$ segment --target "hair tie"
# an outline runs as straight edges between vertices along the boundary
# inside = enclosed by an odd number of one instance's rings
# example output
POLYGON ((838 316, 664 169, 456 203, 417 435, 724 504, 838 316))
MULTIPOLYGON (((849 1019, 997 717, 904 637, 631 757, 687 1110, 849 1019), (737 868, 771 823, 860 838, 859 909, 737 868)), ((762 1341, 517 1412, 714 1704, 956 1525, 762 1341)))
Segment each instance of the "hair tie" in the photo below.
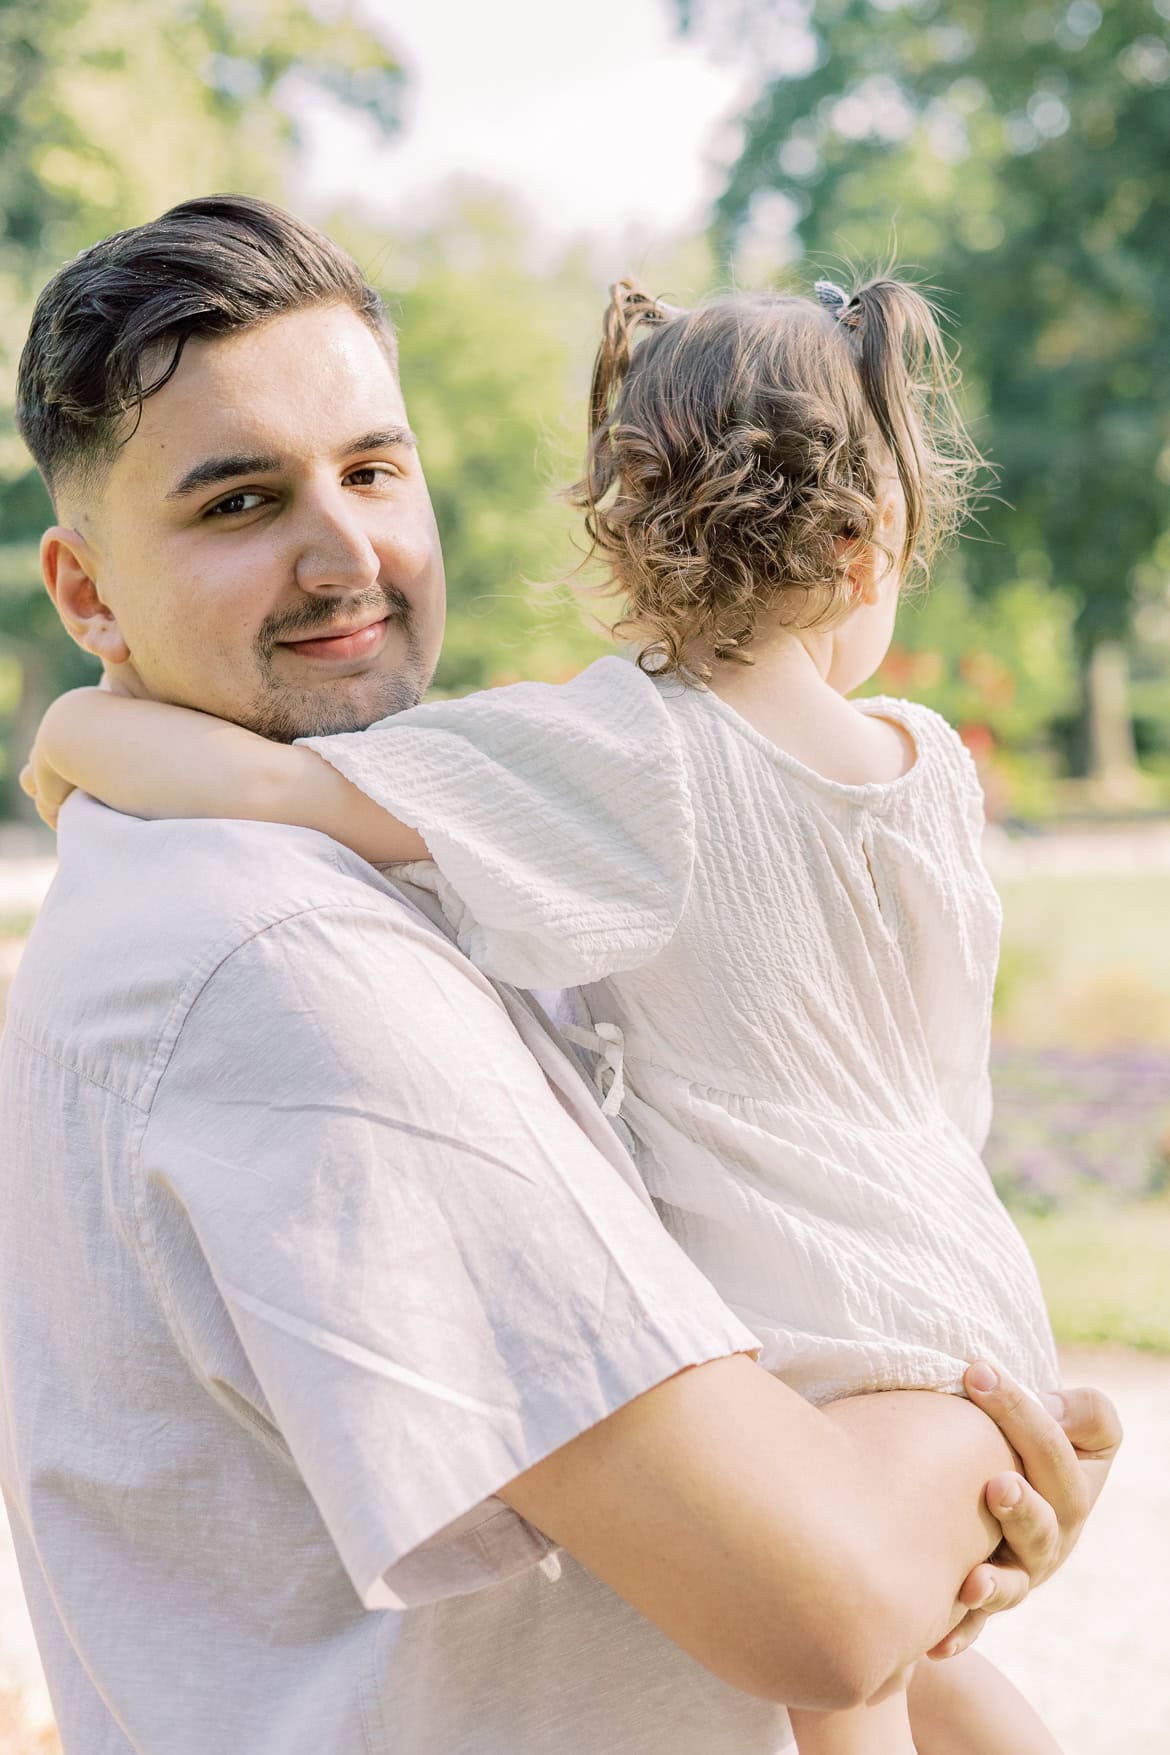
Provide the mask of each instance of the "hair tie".
POLYGON ((818 301, 836 320, 840 321, 850 301, 848 296, 841 287, 829 280, 818 280, 814 286, 814 292, 818 301))

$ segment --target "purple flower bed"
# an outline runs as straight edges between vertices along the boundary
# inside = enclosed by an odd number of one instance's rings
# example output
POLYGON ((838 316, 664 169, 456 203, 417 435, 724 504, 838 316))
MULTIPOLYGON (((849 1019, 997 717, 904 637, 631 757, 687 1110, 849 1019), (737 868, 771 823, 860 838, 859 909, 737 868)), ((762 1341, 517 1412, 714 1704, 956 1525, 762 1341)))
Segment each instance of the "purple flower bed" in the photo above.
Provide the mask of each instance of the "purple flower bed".
POLYGON ((1121 1199, 1142 1199, 1170 1187, 1170 1050, 1128 1047, 1090 1053, 1059 1049, 1035 1050, 999 1043, 991 1055, 996 1114, 984 1158, 1005 1203, 1035 1211, 1049 1211, 1073 1203, 1088 1192, 1107 1190, 1121 1199))

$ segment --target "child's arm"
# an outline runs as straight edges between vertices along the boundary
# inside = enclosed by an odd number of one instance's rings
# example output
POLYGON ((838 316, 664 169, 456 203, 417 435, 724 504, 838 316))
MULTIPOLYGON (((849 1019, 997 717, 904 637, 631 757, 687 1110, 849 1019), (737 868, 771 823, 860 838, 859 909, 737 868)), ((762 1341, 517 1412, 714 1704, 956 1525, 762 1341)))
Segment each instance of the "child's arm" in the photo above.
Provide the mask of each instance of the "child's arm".
POLYGON ((1060 1747, 1025 1698, 1004 1675, 978 1653, 969 1649, 950 1659, 934 1662, 924 1657, 914 1668, 908 1690, 910 1719, 915 1749, 922 1755, 1061 1755, 1060 1747))
POLYGON ((309 748, 273 742, 240 726, 187 708, 117 696, 94 687, 67 693, 51 705, 43 719, 22 782, 51 827, 67 793, 78 787, 119 811, 143 817, 219 817, 288 823, 321 831, 375 864, 428 858, 427 846, 418 834, 378 806, 309 748))

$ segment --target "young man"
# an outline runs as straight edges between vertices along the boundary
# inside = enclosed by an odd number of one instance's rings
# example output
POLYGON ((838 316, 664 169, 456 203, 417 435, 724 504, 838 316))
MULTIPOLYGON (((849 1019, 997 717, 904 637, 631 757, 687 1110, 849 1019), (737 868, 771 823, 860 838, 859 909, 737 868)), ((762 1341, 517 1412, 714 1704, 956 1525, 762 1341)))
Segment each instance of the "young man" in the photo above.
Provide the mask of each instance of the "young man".
MULTIPOLYGON (((428 904, 322 836, 269 824, 135 821, 76 797, 62 814, 60 870, 13 988, 0 1070, 5 1222, 0 1234, 0 1476, 65 1748, 81 1755, 348 1755, 357 1749, 407 1755, 774 1755, 791 1741, 783 1703, 831 1708, 870 1700, 954 1627, 960 1645, 1059 1563, 1077 1535, 1120 1439, 1113 1409, 1089 1390, 1067 1396, 1063 1428, 1008 1384, 951 1406, 953 1440, 930 1458, 860 1451, 846 1404, 818 1412, 750 1362, 753 1339, 666 1235, 623 1153, 541 1014, 516 993, 492 987, 455 949, 428 904), (1018 1486, 1004 1566, 979 1565, 1000 1535, 981 1499, 1018 1486)), ((329 241, 262 202, 215 196, 94 246, 43 292, 21 367, 20 421, 61 520, 44 538, 45 581, 70 634, 101 660, 113 685, 197 707, 279 738, 360 727, 419 698, 442 639, 443 577, 437 535, 397 376, 394 341, 374 293, 329 241)))

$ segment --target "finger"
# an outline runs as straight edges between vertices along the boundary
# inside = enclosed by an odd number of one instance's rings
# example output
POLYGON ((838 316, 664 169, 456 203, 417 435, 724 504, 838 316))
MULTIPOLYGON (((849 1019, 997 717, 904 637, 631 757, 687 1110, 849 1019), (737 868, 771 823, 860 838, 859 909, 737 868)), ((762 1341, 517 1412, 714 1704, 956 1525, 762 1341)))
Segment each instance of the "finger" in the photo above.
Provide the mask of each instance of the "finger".
POLYGON ((969 1609, 977 1609, 987 1616, 1018 1606, 1030 1592, 1032 1582, 1027 1571, 1014 1564, 990 1562, 975 1568, 964 1582, 959 1594, 959 1604, 969 1609))
POLYGON ((1081 1387, 1062 1391, 1063 1411, 1059 1419, 1063 1430, 1078 1453, 1110 1461, 1119 1448, 1123 1438, 1123 1429, 1118 1410, 1108 1396, 1096 1388, 1081 1387))
POLYGON ((975 1642, 986 1624, 987 1616, 979 1610, 969 1612, 938 1644, 925 1654, 928 1658, 939 1661, 955 1656, 975 1642))
POLYGON ((46 764, 41 764, 36 776, 36 796, 40 805, 55 819, 63 802, 75 789, 74 785, 54 769, 46 764))
MULTIPOLYGON (((1022 1471, 1031 1485, 1053 1509, 1061 1527, 1074 1537, 1090 1509, 1087 1484, 1075 1450, 1054 1415, 1005 1374, 999 1374, 983 1361, 969 1368, 964 1379, 970 1398, 994 1420, 1021 1459, 1022 1471)), ((1053 1397, 1053 1404, 1063 1412, 1061 1398, 1053 1397)))
POLYGON ((997 1579, 997 1589, 1005 1598, 987 1610, 1014 1606, 1029 1587, 1042 1582, 1058 1567, 1064 1551, 1062 1526, 1052 1505, 1021 1476, 1010 1473, 994 1477, 988 1484, 985 1495, 988 1508, 1000 1524, 1009 1560, 1008 1566, 992 1568, 1005 1576, 997 1579), (1023 1590, 1017 1590, 1018 1567, 1024 1572, 1023 1590))
POLYGON ((976 1566, 968 1575, 960 1589, 957 1601, 962 1607, 969 1610, 979 1608, 990 1599, 995 1589, 995 1575, 997 1568, 993 1562, 987 1562, 976 1566))
POLYGON ((18 782, 22 790, 29 796, 35 798, 37 790, 33 769, 30 763, 26 763, 21 769, 18 782))

